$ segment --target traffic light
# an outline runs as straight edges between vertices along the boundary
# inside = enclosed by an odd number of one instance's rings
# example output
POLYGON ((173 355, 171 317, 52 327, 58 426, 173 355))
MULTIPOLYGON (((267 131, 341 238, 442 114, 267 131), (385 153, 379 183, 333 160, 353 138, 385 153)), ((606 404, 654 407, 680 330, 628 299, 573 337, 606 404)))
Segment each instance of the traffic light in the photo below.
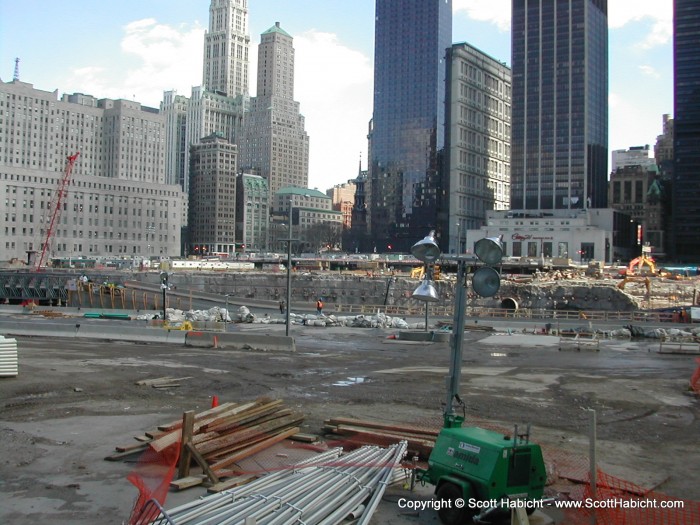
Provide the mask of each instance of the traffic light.
POLYGON ((475 292, 482 297, 491 297, 495 295, 500 288, 500 274, 492 267, 500 264, 503 256, 503 249, 500 236, 497 238, 483 238, 476 242, 474 246, 474 252, 479 260, 480 260, 486 265, 475 271, 472 280, 472 285, 475 292))
POLYGON ((161 287, 163 289, 167 289, 169 286, 169 276, 167 272, 162 272, 160 273, 161 287))

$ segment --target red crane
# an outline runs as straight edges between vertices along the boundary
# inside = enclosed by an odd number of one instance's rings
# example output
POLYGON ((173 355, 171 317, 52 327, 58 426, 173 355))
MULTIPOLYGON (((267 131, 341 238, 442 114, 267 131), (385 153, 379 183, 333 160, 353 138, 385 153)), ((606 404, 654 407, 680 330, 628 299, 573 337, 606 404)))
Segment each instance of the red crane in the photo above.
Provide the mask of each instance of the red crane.
POLYGON ((64 197, 65 197, 72 173, 73 167, 80 153, 79 152, 67 157, 65 169, 57 190, 53 197, 49 206, 49 210, 51 213, 51 217, 42 248, 41 255, 34 269, 39 270, 44 265, 46 256, 53 238, 55 231, 55 227, 59 220, 62 209, 64 197))

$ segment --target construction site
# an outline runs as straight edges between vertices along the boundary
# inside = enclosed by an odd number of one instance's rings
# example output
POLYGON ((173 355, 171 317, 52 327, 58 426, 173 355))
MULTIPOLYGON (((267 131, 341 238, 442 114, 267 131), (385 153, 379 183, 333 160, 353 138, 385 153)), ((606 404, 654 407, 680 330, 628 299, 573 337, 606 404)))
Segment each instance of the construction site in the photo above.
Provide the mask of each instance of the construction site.
MULTIPOLYGON (((628 524, 700 524, 700 475, 687 466, 697 462, 700 338, 697 269, 660 268, 645 251, 626 266, 546 260, 504 260, 499 238, 477 241, 474 257, 442 258, 432 232, 401 259, 337 257, 259 258, 180 265, 165 259, 154 268, 96 266, 61 269, 48 268, 50 240, 62 208, 60 189, 40 256, 0 272, 0 433, 9 453, 0 466, 0 518, 7 523, 81 524, 95 522, 141 524, 427 524, 508 523, 522 525, 605 523, 628 524)), ((65 181, 77 155, 68 158, 65 181)))
POLYGON ((460 261, 455 274, 444 264, 428 284, 421 276, 380 267, 373 271, 220 272, 3 272, 5 305, 0 330, 14 341, 14 373, 0 381, 3 402, 0 433, 12 454, 2 463, 2 518, 11 523, 89 524, 97 517, 109 523, 371 523, 375 524, 550 523, 700 523, 700 477, 687 466, 697 460, 700 328, 695 327, 698 277, 657 270, 653 260, 619 269, 599 265, 497 276, 496 286, 460 261), (209 303, 196 327, 192 310, 209 303))

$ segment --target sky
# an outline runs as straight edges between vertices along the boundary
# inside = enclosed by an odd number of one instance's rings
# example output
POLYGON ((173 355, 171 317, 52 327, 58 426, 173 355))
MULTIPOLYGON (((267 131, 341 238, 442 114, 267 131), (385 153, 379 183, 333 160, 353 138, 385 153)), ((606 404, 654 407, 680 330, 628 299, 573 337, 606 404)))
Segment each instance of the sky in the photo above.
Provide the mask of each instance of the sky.
MULTIPOLYGON (((208 25, 209 0, 122 0, 115 2, 88 0, 0 0, 0 78, 4 83, 12 80, 17 57, 20 79, 40 90, 89 94, 99 98, 123 98, 137 101, 146 106, 159 107, 164 90, 172 90, 189 97, 192 87, 202 84, 203 34, 208 25)), ((367 132, 372 110, 374 24, 375 0, 248 0, 251 43, 250 91, 254 97, 259 36, 277 22, 295 39, 295 98, 299 103, 310 140, 309 186, 322 191, 357 177, 361 159, 363 170, 367 167, 367 132)), ((609 151, 650 144, 651 148, 662 131, 662 114, 673 114, 672 0, 609 0, 609 151)), ((510 66, 510 0, 453 0, 453 42, 466 42, 510 66)))

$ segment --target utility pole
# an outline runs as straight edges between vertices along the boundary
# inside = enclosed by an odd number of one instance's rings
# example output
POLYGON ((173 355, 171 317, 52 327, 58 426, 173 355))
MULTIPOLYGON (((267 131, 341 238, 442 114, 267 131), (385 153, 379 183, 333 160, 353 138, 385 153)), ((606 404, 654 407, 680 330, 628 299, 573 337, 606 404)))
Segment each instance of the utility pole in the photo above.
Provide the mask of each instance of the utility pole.
POLYGON ((163 327, 165 328, 167 323, 166 310, 166 291, 169 286, 169 276, 167 272, 161 272, 160 276, 161 282, 162 296, 163 306, 162 304, 163 312, 163 327))

